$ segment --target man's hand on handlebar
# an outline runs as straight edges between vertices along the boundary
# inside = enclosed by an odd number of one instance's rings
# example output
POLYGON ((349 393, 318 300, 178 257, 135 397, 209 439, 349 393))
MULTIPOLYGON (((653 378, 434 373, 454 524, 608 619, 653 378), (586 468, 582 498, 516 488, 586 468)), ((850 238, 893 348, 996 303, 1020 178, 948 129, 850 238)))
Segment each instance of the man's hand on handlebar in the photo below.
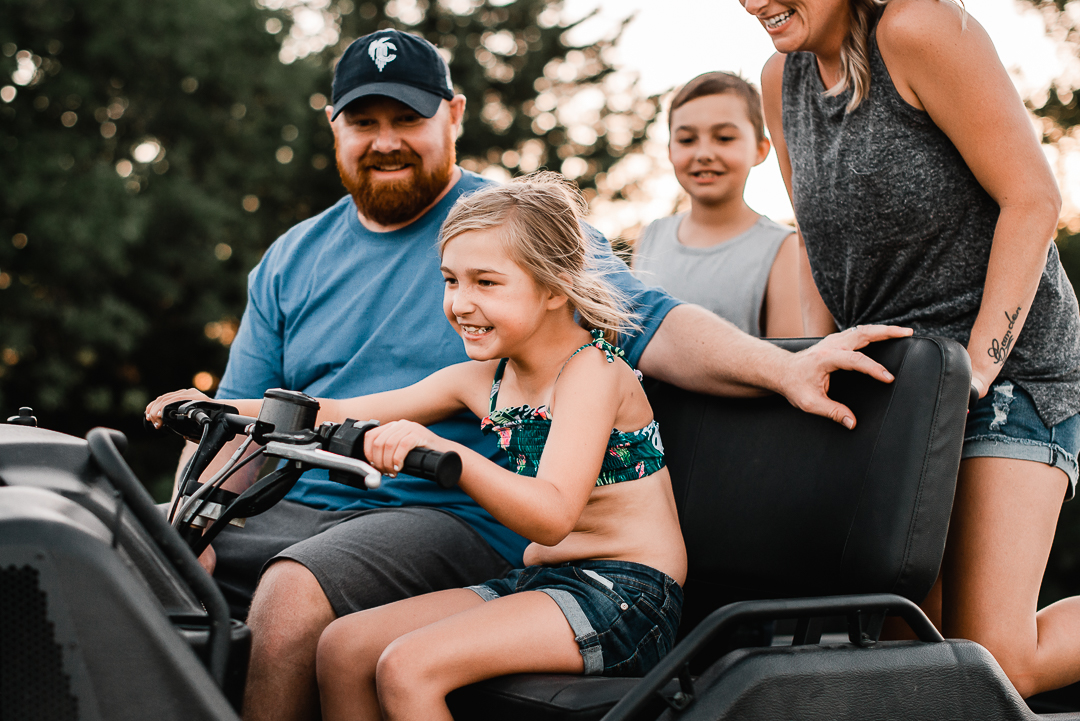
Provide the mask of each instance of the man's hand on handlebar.
POLYGON ((162 415, 166 406, 179 401, 187 401, 200 400, 211 401, 210 397, 193 388, 189 388, 164 394, 148 404, 145 410, 145 418, 160 430, 162 426, 162 415))

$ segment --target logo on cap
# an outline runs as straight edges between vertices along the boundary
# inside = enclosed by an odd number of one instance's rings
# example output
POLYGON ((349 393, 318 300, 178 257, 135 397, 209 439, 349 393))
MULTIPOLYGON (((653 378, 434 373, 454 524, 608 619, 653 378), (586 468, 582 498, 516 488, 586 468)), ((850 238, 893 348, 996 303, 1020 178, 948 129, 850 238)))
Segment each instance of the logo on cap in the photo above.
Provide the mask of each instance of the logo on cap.
POLYGON ((388 63, 396 59, 397 55, 391 54, 391 51, 396 51, 397 47, 387 38, 380 38, 373 41, 369 46, 368 51, 370 56, 377 66, 380 73, 388 63))

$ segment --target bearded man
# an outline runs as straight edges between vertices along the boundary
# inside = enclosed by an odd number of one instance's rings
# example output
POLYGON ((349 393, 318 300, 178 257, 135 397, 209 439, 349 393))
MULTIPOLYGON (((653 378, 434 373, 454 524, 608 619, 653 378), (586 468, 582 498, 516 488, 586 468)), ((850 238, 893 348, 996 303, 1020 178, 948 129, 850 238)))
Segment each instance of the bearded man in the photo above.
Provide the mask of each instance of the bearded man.
MULTIPOLYGON (((447 66, 434 47, 421 38, 387 29, 358 39, 346 51, 335 70, 332 107, 326 108, 335 139, 338 170, 349 194, 326 211, 295 226, 274 243, 250 275, 248 303, 216 398, 260 398, 266 389, 280 387, 323 397, 344 398, 404 387, 445 366, 467 360, 462 343, 442 314, 443 281, 436 244, 439 228, 456 199, 490 182, 455 165, 455 141, 465 109, 465 98, 454 93, 447 66)), ((521 565, 525 540, 499 524, 464 493, 400 474, 375 490, 362 491, 331 482, 325 471, 307 473, 277 507, 250 519, 244 529, 227 528, 200 561, 214 574, 238 618, 247 613, 253 645, 243 711, 246 719, 318 719, 316 652, 320 633, 335 617, 421 593, 482 583, 521 565)), ((598 237, 596 259, 612 266, 614 279, 634 302, 643 330, 621 340, 629 360, 646 374, 703 392, 732 395, 781 392, 799 407, 846 422, 851 412, 825 397, 830 370, 854 368, 889 381, 887 371, 852 349, 900 331, 866 327, 794 356, 744 334, 715 315, 638 283, 598 237)), ((494 441, 481 435, 477 418, 466 415, 432 426, 434 431, 500 461, 494 441)), ((237 473, 226 487, 238 492, 254 480, 237 473)))

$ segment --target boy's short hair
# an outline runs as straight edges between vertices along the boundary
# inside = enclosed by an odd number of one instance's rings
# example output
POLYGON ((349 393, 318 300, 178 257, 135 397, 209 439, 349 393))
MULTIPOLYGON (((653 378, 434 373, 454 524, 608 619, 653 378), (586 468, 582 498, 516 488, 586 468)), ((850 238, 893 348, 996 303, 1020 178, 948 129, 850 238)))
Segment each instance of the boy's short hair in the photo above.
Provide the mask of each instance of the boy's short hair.
POLYGON ((700 97, 731 93, 743 99, 747 107, 747 115, 755 131, 756 137, 759 142, 764 139, 764 129, 762 103, 759 92, 754 85, 735 74, 717 71, 702 74, 691 80, 677 92, 671 103, 668 115, 669 127, 675 110, 690 101, 700 97))

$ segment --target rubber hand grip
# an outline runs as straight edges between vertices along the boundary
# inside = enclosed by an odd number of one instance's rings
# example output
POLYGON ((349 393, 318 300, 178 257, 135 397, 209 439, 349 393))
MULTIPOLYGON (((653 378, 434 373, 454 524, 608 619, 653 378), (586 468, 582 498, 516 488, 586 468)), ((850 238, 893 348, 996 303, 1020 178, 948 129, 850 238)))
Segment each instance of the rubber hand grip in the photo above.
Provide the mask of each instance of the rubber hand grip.
POLYGON ((456 487, 460 478, 462 467, 461 457, 455 452, 439 452, 425 448, 419 447, 409 451, 404 461, 402 472, 410 475, 435 481, 440 486, 447 489, 456 487))

